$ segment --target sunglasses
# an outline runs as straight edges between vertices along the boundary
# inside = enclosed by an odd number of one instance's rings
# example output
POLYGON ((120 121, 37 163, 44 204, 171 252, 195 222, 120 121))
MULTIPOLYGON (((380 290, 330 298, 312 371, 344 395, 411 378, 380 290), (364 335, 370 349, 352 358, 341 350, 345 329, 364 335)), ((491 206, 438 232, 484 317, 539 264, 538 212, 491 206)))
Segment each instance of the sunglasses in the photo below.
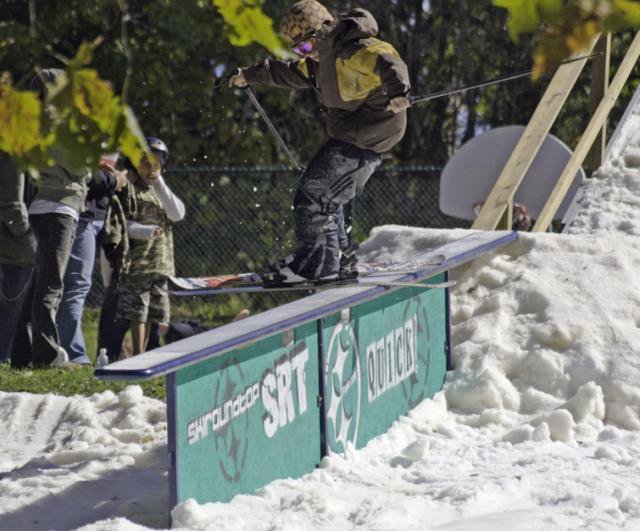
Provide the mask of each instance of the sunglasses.
POLYGON ((293 50, 296 54, 300 56, 304 56, 310 53, 314 50, 315 46, 315 42, 312 40, 305 40, 294 46, 293 50))

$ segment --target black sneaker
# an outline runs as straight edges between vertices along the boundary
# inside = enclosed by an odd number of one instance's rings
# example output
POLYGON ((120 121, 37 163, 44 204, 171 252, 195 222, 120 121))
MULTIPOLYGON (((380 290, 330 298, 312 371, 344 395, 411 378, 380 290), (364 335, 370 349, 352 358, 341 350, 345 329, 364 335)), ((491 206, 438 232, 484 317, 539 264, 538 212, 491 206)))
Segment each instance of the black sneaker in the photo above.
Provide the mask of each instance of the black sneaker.
POLYGON ((341 251, 340 262, 340 269, 338 275, 340 279, 352 279, 358 276, 357 264, 358 260, 357 254, 358 244, 352 243, 345 249, 341 251))
POLYGON ((308 284, 319 284, 333 281, 341 279, 340 273, 329 274, 318 278, 311 278, 305 277, 296 273, 287 266, 286 266, 277 271, 270 271, 262 275, 262 281, 264 285, 274 286, 281 285, 308 284))
POLYGON ((261 275, 263 284, 268 285, 275 285, 292 284, 310 282, 307 278, 297 274, 287 266, 277 269, 272 265, 269 266, 270 271, 267 272, 261 275))

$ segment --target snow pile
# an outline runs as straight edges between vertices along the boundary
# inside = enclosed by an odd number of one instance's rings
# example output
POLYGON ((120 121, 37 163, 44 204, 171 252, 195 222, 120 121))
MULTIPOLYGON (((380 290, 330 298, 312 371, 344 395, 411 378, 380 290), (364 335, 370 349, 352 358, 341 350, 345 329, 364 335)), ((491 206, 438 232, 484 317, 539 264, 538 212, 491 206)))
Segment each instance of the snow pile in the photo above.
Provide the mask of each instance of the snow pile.
POLYGON ((566 233, 574 234, 619 233, 640 236, 640 108, 638 104, 640 93, 637 91, 619 127, 611 141, 611 148, 602 167, 589 179, 583 184, 578 213, 565 230, 566 233))
POLYGON ((3 436, 0 445, 0 521, 4 529, 68 529, 117 514, 150 525, 166 525, 168 521, 167 507, 168 485, 166 462, 166 412, 163 402, 144 397, 140 386, 132 386, 117 394, 109 391, 88 397, 75 396, 70 398, 53 395, 34 395, 23 393, 0 393, 0 424, 3 436))
MULTIPOLYGON (((640 394, 634 387, 640 379, 640 284, 634 270, 640 263, 640 240, 630 237, 609 238, 524 234, 521 241, 501 252, 479 260, 461 274, 452 299, 453 336, 455 368, 449 375, 444 390, 431 401, 425 401, 364 449, 324 459, 323 468, 301 479, 274 482, 253 496, 238 496, 229 504, 183 503, 172 511, 175 526, 191 529, 350 529, 357 526, 376 529, 475 528, 537 529, 541 527, 563 529, 584 526, 600 529, 640 526, 640 433, 640 394)), ((402 259, 465 235, 466 231, 441 231, 388 227, 375 230, 363 250, 368 260, 402 259)))
MULTIPOLYGON (((452 291, 452 334, 455 368, 448 375, 444 390, 397 421, 387 433, 371 441, 364 449, 326 457, 320 468, 302 478, 276 481, 252 495, 237 496, 229 503, 198 504, 191 499, 172 510, 174 528, 188 530, 243 529, 461 529, 640 529, 640 321, 640 237, 599 233, 595 235, 524 234, 519 241, 454 273, 459 283, 452 291)), ((87 398, 0 393, 0 421, 4 436, 0 442, 0 523, 11 529, 73 529, 125 531, 168 525, 165 404, 142 396, 137 386, 116 395, 107 392, 87 398)), ((427 249, 463 237, 468 232, 390 227, 377 228, 361 251, 370 260, 405 259, 427 249)))
MULTIPOLYGON (((478 417, 479 426, 485 424, 483 417, 496 408, 504 413, 503 421, 509 424, 512 412, 519 414, 518 420, 529 422, 527 439, 545 437, 566 442, 595 437, 602 430, 604 422, 626 429, 640 429, 640 393, 636 388, 640 373, 640 317, 637 310, 640 306, 640 283, 633 273, 640 262, 640 241, 635 238, 619 238, 604 242, 601 238, 542 235, 534 237, 526 235, 508 253, 492 258, 487 264, 477 263, 457 291, 453 316, 457 367, 446 390, 449 407, 478 417)), ((514 436, 524 437, 523 425, 514 436)))

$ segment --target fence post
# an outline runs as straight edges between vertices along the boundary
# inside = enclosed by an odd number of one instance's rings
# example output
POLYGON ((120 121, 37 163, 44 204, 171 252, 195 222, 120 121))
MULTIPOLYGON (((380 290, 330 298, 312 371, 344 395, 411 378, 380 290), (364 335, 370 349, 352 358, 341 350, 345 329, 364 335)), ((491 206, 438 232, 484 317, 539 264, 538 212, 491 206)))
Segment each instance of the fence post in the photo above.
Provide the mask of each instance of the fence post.
MULTIPOLYGON (((600 36, 593 53, 600 53, 601 55, 593 59, 592 68, 592 75, 590 105, 590 112, 592 117, 603 98, 609 85, 611 34, 607 33, 600 36)), ((601 166, 606 146, 606 120, 587 156, 584 165, 589 175, 601 166)))

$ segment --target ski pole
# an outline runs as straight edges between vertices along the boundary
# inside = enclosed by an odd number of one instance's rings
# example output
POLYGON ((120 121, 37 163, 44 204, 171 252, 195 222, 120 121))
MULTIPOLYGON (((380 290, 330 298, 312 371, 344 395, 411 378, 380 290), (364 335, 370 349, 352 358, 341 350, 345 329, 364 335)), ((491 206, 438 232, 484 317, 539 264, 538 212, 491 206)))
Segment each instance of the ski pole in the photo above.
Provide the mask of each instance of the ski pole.
POLYGON ((264 121, 292 163, 294 167, 300 171, 304 171, 304 168, 297 160, 271 121, 262 106, 258 101, 250 87, 247 85, 244 89, 249 98, 264 121))
MULTIPOLYGON (((492 85, 516 79, 530 75, 534 70, 529 70, 508 75, 498 77, 478 83, 465 86, 454 89, 444 90, 417 97, 411 97, 411 105, 425 102, 474 89, 492 85)), ((575 62, 581 60, 585 60, 593 58, 603 54, 603 52, 597 52, 590 55, 578 57, 561 62, 559 65, 575 62)))

